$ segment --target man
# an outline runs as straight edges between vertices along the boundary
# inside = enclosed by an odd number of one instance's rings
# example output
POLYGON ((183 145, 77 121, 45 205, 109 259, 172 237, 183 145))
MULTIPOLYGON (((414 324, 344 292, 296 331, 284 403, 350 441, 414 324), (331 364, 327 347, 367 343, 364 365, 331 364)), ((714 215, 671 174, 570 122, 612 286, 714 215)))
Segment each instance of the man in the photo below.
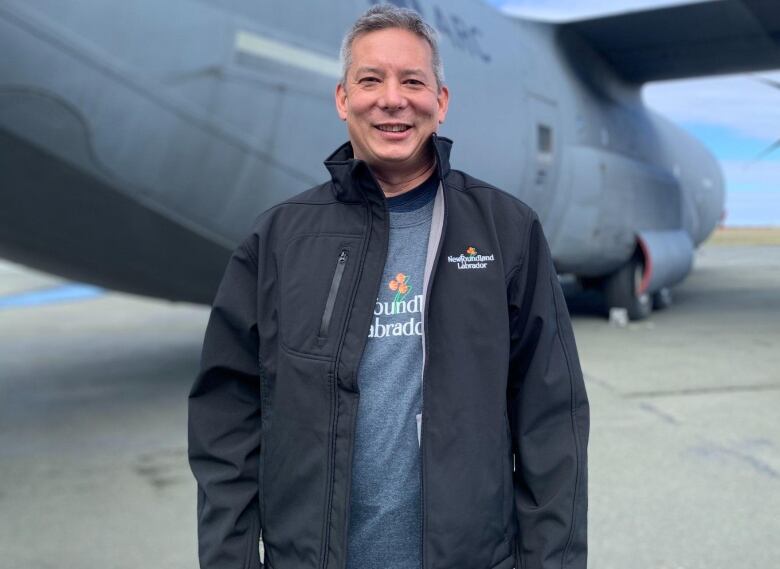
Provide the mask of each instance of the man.
POLYGON ((201 370, 190 394, 190 462, 198 483, 199 553, 203 568, 344 569, 439 569, 585 568, 586 562, 586 456, 589 410, 569 318, 540 223, 528 205, 449 166, 450 141, 435 134, 447 113, 448 97, 434 31, 413 11, 377 5, 357 20, 343 42, 344 77, 336 89, 336 109, 347 125, 350 140, 325 162, 332 179, 262 213, 231 258, 215 299, 204 342, 201 370))

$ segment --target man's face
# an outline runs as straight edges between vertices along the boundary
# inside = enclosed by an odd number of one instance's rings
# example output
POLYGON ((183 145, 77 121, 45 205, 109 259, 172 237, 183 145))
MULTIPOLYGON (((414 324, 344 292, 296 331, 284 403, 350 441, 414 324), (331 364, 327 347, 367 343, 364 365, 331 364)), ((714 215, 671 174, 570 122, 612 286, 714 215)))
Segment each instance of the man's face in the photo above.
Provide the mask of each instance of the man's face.
POLYGON ((361 35, 353 41, 351 65, 347 71, 346 84, 336 88, 336 104, 340 118, 346 121, 355 157, 366 161, 371 167, 384 170, 411 171, 428 162, 426 145, 431 135, 444 120, 448 104, 448 91, 444 86, 438 91, 432 63, 432 51, 427 41, 413 33, 400 28, 390 28, 361 35))

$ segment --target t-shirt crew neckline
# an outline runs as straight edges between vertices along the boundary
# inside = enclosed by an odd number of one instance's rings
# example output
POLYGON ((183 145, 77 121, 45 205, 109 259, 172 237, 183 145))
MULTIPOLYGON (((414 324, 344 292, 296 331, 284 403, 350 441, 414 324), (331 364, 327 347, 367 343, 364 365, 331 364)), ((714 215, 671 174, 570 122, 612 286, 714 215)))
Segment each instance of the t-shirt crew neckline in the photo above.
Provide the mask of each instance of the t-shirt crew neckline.
POLYGON ((389 211, 402 213, 416 210, 424 206, 434 198, 438 185, 438 173, 434 170, 428 178, 415 188, 397 196, 387 198, 387 203, 389 211))

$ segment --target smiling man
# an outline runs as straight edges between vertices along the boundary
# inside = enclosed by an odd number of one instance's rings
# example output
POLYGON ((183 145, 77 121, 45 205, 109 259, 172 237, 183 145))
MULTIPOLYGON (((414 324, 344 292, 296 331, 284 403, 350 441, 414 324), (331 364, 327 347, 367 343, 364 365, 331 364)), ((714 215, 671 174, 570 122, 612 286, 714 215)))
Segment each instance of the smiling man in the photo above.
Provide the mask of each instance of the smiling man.
POLYGON ((366 161, 387 198, 393 198, 417 186, 434 173, 435 157, 430 144, 431 135, 445 119, 449 97, 448 88, 443 85, 442 68, 432 30, 425 28, 423 22, 418 22, 420 34, 403 27, 379 27, 393 19, 377 8, 365 17, 365 23, 355 27, 347 37, 342 52, 345 69, 344 76, 336 91, 336 103, 340 117, 346 121, 355 158, 366 161))
POLYGON ((262 213, 231 258, 216 297, 204 341, 201 369, 190 394, 189 457, 198 485, 198 525, 202 568, 345 569, 488 569, 585 568, 586 560, 588 404, 569 317, 539 220, 527 204, 449 165, 451 141, 436 134, 446 117, 449 97, 434 31, 415 12, 384 5, 371 8, 357 20, 342 42, 343 77, 335 91, 336 110, 347 126, 350 139, 325 161, 332 179, 262 213))

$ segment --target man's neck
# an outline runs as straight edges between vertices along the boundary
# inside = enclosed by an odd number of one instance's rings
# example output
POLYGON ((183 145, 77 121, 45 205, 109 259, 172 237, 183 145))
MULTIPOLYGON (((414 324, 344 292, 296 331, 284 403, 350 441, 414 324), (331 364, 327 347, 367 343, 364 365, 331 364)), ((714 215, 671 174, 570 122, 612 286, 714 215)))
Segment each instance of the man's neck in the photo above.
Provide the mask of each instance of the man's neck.
POLYGON ((390 198, 398 196, 417 187, 430 177, 436 167, 436 161, 434 156, 430 156, 430 159, 413 170, 405 171, 392 171, 369 167, 380 186, 386 198, 390 198))

